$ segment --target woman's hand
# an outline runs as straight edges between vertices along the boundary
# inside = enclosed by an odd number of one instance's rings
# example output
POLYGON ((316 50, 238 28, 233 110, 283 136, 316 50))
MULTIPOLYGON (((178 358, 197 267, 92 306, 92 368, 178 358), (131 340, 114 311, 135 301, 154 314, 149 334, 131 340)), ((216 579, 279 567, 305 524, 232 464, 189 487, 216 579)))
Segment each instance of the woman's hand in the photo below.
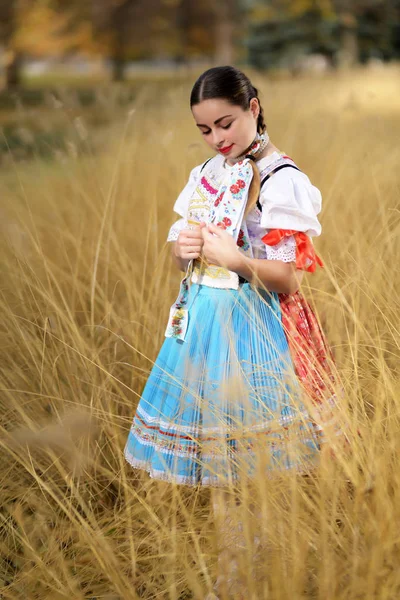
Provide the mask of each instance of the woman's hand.
POLYGON ((296 269, 295 263, 287 263, 277 260, 257 259, 251 258, 242 253, 231 235, 223 229, 214 225, 202 227, 201 232, 204 240, 203 253, 208 262, 228 269, 236 273, 257 287, 263 286, 270 291, 287 294, 294 294, 299 288, 304 272, 296 269))
POLYGON ((230 234, 220 227, 211 224, 207 226, 203 226, 200 230, 204 241, 203 249, 203 253, 208 262, 211 264, 223 267, 234 271, 239 257, 238 247, 235 240, 230 234))
POLYGON ((206 223, 202 222, 194 229, 183 229, 180 233, 174 247, 175 256, 179 259, 188 260, 196 259, 200 256, 204 242, 202 234, 202 229, 206 227, 206 223))

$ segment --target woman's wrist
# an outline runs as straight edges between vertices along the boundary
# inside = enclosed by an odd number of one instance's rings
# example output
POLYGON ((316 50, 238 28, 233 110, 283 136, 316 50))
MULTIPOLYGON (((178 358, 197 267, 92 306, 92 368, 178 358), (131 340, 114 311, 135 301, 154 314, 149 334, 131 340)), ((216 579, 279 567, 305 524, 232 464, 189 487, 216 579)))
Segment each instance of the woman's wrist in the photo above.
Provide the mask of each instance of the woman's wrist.
POLYGON ((179 256, 176 251, 177 246, 177 242, 173 242, 172 252, 172 256, 177 267, 182 271, 186 271, 189 261, 189 259, 185 259, 179 256))
POLYGON ((228 267, 229 271, 233 271, 240 276, 250 281, 254 273, 252 266, 252 260, 248 257, 238 250, 235 257, 232 259, 231 263, 228 267))
POLYGON ((255 286, 264 286, 270 291, 281 293, 292 294, 296 292, 300 285, 303 273, 296 271, 294 264, 271 260, 250 258, 239 251, 237 258, 236 256, 228 268, 235 272, 255 286))

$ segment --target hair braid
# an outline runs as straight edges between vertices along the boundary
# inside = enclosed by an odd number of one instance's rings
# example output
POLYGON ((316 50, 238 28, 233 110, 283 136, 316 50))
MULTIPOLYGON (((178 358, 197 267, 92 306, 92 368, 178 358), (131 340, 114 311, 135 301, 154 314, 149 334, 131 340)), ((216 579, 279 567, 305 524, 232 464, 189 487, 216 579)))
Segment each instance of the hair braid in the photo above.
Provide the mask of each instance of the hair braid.
POLYGON ((259 99, 258 94, 258 89, 253 86, 254 97, 258 99, 260 111, 258 116, 257 125, 257 130, 260 134, 264 133, 266 129, 266 125, 264 119, 264 112, 259 99))
POLYGON ((259 198, 260 192, 260 187, 261 181, 259 169, 253 160, 250 160, 250 163, 253 170, 253 177, 250 186, 245 210, 244 217, 246 217, 256 205, 259 198))

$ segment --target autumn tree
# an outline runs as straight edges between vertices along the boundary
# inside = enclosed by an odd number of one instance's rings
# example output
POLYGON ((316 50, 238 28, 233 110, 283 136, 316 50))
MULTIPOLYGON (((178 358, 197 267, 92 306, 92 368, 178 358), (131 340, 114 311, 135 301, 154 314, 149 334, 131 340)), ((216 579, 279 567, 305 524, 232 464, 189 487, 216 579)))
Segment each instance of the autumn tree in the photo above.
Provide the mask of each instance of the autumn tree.
POLYGON ((119 80, 123 78, 127 58, 133 55, 145 57, 174 57, 177 63, 184 63, 197 56, 207 57, 213 62, 220 64, 233 62, 235 57, 235 41, 239 17, 243 12, 242 0, 196 0, 122 0, 92 0, 92 17, 96 32, 100 35, 106 36, 109 41, 113 66, 114 79, 119 80))
POLYGON ((22 57, 15 47, 14 42, 14 37, 17 30, 19 13, 23 9, 23 5, 22 1, 16 0, 0 0, 0 41, 4 49, 5 59, 5 82, 7 88, 16 87, 20 82, 20 68, 22 57))
POLYGON ((77 49, 91 53, 96 51, 92 36, 90 21, 81 19, 75 24, 73 12, 66 10, 58 13, 51 0, 0 0, 0 42, 3 46, 5 59, 5 79, 6 87, 10 88, 19 86, 21 82, 21 68, 24 57, 60 57, 77 49))
POLYGON ((102 52, 111 61, 113 81, 120 81, 124 79, 127 62, 133 58, 148 58, 158 54, 162 54, 166 46, 175 46, 171 41, 176 35, 176 23, 170 21, 169 13, 175 9, 180 0, 52 0, 59 10, 69 10, 74 13, 76 25, 81 21, 90 21, 92 25, 94 38, 102 52))
POLYGON ((126 64, 133 46, 142 45, 145 55, 146 53, 145 46, 149 43, 150 33, 150 23, 153 9, 157 6, 159 0, 91 0, 91 14, 95 33, 107 41, 112 66, 113 80, 120 81, 124 79, 126 64))

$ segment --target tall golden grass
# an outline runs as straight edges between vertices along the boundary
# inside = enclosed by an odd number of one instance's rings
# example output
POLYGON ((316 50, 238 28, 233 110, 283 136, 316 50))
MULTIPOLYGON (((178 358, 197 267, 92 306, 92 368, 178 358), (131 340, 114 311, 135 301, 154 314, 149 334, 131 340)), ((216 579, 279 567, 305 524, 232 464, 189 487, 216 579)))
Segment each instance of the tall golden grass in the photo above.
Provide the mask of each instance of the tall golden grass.
MULTIPOLYGON (((127 112, 116 114, 105 154, 81 156, 78 152, 60 153, 55 162, 14 163, 0 178, 1 279, 0 306, 0 453, 1 458, 0 587, 2 598, 31 600, 92 599, 203 599, 211 589, 216 576, 217 542, 208 489, 191 489, 155 481, 124 463, 123 449, 138 399, 163 338, 168 308, 175 297, 180 274, 171 265, 165 240, 175 199, 192 167, 207 157, 207 151, 192 122, 188 105, 190 82, 171 85, 145 84, 127 112)), ((281 482, 257 479, 250 498, 245 486, 239 511, 248 541, 261 531, 267 542, 256 555, 245 551, 240 560, 249 599, 314 600, 397 599, 400 595, 400 530, 399 341, 400 107, 396 88, 397 68, 383 70, 280 81, 254 76, 261 89, 268 130, 276 146, 290 154, 323 192, 324 203, 322 215, 323 234, 316 244, 326 268, 307 278, 303 291, 316 307, 335 354, 344 385, 343 409, 351 431, 362 434, 353 438, 351 453, 343 459, 323 461, 316 478, 290 477, 281 482), (257 506, 258 517, 252 516, 250 506, 257 506)), ((91 135, 80 121, 81 144, 91 135)))

